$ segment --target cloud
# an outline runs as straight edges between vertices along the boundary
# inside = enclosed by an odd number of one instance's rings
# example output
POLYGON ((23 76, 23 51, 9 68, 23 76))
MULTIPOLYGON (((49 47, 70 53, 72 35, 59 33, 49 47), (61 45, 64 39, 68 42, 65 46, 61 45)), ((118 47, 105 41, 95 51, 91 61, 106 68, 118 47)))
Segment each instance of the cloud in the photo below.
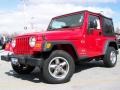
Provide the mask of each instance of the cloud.
POLYGON ((53 1, 49 0, 25 0, 29 2, 29 4, 41 4, 46 3, 44 4, 48 3, 51 4, 49 3, 62 4, 67 4, 65 3, 70 4, 77 4, 90 3, 116 3, 118 1, 116 0, 68 0, 70 1, 66 0, 51 0, 53 1))
POLYGON ((118 0, 84 0, 84 2, 89 3, 117 3, 118 0))
MULTIPOLYGON (((49 0, 29 0, 29 2, 27 2, 27 6, 25 8, 25 12, 23 12, 23 6, 22 4, 18 5, 18 9, 16 11, 6 12, 0 12, 0 19, 1 20, 0 25, 0 32, 9 32, 7 33, 19 32, 21 33, 35 31, 30 28, 32 27, 37 31, 46 30, 47 27, 52 17, 56 16, 73 12, 84 10, 89 10, 95 12, 99 12, 100 14, 101 10, 103 14, 109 16, 107 17, 111 17, 116 13, 110 8, 105 8, 88 6, 80 5, 76 5, 74 0, 69 0, 69 4, 67 0, 49 0), (28 27, 28 31, 24 30, 24 26, 26 26, 28 27)), ((108 2, 115 2, 115 0, 106 0, 107 3, 108 2)), ((91 0, 86 0, 86 2, 93 1, 91 0)), ((80 1, 76 1, 79 2, 80 4, 80 1)), ((98 0, 96 1, 101 1, 99 0, 98 0)), ((105 0, 103 1, 104 3, 105 1, 105 0)), ((80 0, 82 1, 84 0, 80 0)), ((102 3, 102 1, 100 2, 102 3)))
POLYGON ((7 32, 10 33, 16 32, 20 31, 20 28, 22 31, 23 26, 22 28, 23 24, 23 20, 24 20, 22 13, 18 11, 13 11, 9 12, 3 12, 0 16, 0 32, 3 33, 7 32))

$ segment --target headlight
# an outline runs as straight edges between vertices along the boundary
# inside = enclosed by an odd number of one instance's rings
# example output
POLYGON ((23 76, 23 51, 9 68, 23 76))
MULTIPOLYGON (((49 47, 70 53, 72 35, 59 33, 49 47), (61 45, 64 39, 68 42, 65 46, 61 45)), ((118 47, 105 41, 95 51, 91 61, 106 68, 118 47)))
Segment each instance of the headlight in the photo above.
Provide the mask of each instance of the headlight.
POLYGON ((14 40, 16 39, 12 40, 12 47, 14 48, 16 45, 16 40, 14 40))
POLYGON ((30 47, 34 47, 36 43, 36 38, 35 37, 31 37, 29 40, 29 43, 30 47))

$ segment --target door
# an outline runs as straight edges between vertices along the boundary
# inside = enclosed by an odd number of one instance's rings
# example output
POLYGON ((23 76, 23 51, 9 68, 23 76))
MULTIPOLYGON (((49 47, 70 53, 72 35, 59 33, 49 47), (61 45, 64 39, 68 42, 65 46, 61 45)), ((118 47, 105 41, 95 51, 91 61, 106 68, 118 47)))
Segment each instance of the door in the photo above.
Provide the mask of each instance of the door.
POLYGON ((102 50, 103 45, 102 38, 102 31, 100 21, 100 17, 98 16, 93 15, 89 15, 88 20, 88 27, 87 31, 86 40, 87 45, 86 46, 88 55, 91 57, 97 56, 100 55, 100 54, 102 50))

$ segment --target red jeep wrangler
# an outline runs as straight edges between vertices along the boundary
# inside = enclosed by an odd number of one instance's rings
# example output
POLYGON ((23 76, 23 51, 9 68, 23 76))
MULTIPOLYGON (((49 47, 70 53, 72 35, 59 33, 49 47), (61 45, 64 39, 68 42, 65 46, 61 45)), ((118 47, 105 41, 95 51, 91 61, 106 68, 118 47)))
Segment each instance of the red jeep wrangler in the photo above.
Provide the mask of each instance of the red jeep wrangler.
POLYGON ((33 71, 33 70, 36 66, 40 67, 41 70, 44 78, 48 83, 63 83, 69 81, 73 74, 75 70, 75 62, 80 61, 90 61, 94 59, 99 60, 103 60, 105 66, 110 67, 114 67, 116 64, 117 60, 118 48, 114 31, 113 23, 111 18, 108 18, 98 13, 95 13, 87 11, 79 11, 81 12, 77 12, 64 15, 60 16, 54 17, 51 21, 46 32, 36 33, 34 33, 22 35, 15 37, 13 41, 12 40, 13 55, 3 56, 1 56, 2 59, 6 61, 11 61, 12 66, 15 71, 20 74, 27 74, 33 71))

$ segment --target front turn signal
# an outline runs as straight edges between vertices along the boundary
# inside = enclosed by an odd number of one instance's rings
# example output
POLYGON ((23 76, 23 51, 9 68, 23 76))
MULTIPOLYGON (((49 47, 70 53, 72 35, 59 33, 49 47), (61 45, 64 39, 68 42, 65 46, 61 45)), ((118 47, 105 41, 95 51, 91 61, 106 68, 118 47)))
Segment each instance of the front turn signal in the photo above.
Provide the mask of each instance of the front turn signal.
POLYGON ((40 43, 36 43, 35 46, 35 48, 41 48, 41 44, 40 43))

